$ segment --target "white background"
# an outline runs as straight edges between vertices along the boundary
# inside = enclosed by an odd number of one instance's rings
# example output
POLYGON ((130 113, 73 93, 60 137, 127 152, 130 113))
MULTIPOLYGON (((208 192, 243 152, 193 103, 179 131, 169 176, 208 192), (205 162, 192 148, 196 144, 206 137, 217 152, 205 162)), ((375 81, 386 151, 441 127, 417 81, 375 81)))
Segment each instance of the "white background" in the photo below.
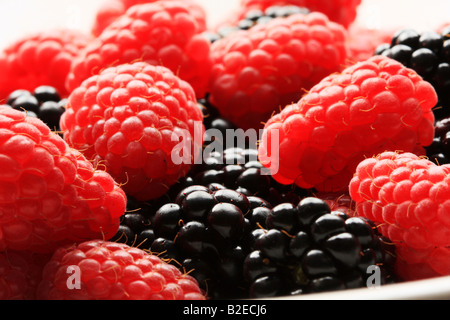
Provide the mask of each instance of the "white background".
MULTIPOLYGON (((109 0, 0 0, 0 10, 1 14, 0 25, 0 49, 25 34, 48 28, 63 27, 78 29, 89 32, 96 12, 101 2, 109 0)), ((358 12, 357 23, 373 28, 410 27, 421 30, 429 28, 435 28, 443 22, 450 22, 450 0, 363 0, 358 12)), ((206 8, 208 15, 208 21, 211 27, 223 21, 232 14, 239 4, 241 0, 196 0, 206 8)))

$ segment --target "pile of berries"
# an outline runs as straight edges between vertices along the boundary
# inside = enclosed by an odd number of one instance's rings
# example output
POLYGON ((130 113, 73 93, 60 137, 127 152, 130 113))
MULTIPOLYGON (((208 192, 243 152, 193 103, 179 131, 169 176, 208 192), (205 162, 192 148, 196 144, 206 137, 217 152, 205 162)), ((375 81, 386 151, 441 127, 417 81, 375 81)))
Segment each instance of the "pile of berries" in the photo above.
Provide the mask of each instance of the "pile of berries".
POLYGON ((113 240, 149 250, 182 270, 191 270, 190 274, 199 281, 201 288, 207 291, 210 298, 217 299, 269 297, 363 287, 371 274, 368 266, 379 266, 382 284, 394 282, 395 247, 387 238, 382 236, 372 222, 365 218, 348 216, 353 211, 347 206, 347 213, 338 209, 339 202, 312 196, 306 196, 296 203, 290 202, 281 203, 275 206, 263 198, 252 195, 247 196, 217 182, 208 185, 191 185, 181 190, 173 202, 168 202, 159 207, 141 206, 139 211, 130 210, 123 217, 120 228, 113 240))
POLYGON ((55 31, 24 37, 0 53, 0 299, 51 300, 187 300, 269 298, 342 290, 450 275, 450 97, 450 30, 446 26, 432 32, 419 33, 413 30, 366 32, 354 23, 360 1, 242 0, 238 12, 217 28, 208 27, 205 10, 193 0, 114 0, 100 7, 90 34, 55 31))

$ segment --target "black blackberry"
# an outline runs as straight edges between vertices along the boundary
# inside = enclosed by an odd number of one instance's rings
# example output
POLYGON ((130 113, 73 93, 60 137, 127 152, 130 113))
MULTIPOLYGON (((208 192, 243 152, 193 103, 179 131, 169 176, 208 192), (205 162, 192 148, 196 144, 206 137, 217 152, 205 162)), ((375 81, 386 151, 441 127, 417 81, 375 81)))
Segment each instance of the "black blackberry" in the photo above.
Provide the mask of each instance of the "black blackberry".
POLYGON ((134 202, 131 198, 127 213, 123 216, 118 233, 113 237, 113 241, 123 242, 137 246, 156 254, 170 263, 193 275, 212 298, 242 298, 246 296, 246 288, 243 277, 242 265, 252 243, 250 233, 254 226, 249 219, 262 213, 257 210, 270 210, 271 205, 262 199, 254 197, 248 197, 234 190, 228 189, 220 185, 214 185, 209 188, 199 185, 192 185, 183 189, 175 198, 173 202, 163 201, 159 208, 154 202, 141 209, 134 209, 145 204, 134 202))
POLYGON ((330 207, 323 200, 313 197, 308 197, 301 200, 297 206, 282 204, 273 208, 267 218, 266 229, 258 232, 254 240, 251 252, 246 256, 244 264, 244 275, 249 284, 249 297, 254 298, 261 298, 284 295, 300 294, 365 287, 374 283, 368 283, 369 278, 372 274, 368 272, 370 266, 376 266, 380 268, 379 284, 391 283, 395 281, 393 267, 395 260, 395 253, 394 246, 390 241, 379 234, 375 225, 367 219, 359 217, 350 217, 340 212, 331 211, 330 207))
POLYGON ((301 13, 306 14, 310 12, 308 8, 292 5, 282 5, 278 6, 272 6, 263 11, 257 9, 248 11, 244 18, 235 25, 231 26, 226 26, 222 27, 215 33, 208 33, 207 35, 212 43, 220 39, 225 37, 234 32, 241 30, 247 30, 254 26, 258 24, 266 23, 271 20, 275 18, 286 17, 295 14, 301 13))
POLYGON ((47 124, 53 131, 60 131, 60 125, 59 127, 60 118, 65 109, 67 99, 62 99, 58 91, 52 86, 43 85, 38 87, 33 91, 19 89, 12 92, 8 97, 6 103, 14 109, 26 112, 28 117, 29 116, 37 117, 47 124))
POLYGON ((376 50, 375 54, 385 55, 404 64, 405 66, 414 70, 427 81, 431 83, 437 92, 438 98, 438 104, 433 110, 437 121, 450 116, 450 27, 440 33, 429 31, 420 33, 411 29, 403 29, 399 31, 394 35, 390 44, 384 44, 379 46, 376 50))
POLYGON ((249 196, 256 196, 264 199, 273 205, 285 202, 296 203, 303 197, 311 193, 311 191, 300 188, 295 185, 283 185, 277 182, 266 170, 258 160, 258 152, 256 148, 248 148, 232 147, 221 151, 217 151, 211 150, 210 154, 205 149, 205 157, 202 163, 194 166, 189 174, 189 179, 191 179, 191 183, 207 186, 211 184, 219 184, 227 188, 235 190, 249 196))

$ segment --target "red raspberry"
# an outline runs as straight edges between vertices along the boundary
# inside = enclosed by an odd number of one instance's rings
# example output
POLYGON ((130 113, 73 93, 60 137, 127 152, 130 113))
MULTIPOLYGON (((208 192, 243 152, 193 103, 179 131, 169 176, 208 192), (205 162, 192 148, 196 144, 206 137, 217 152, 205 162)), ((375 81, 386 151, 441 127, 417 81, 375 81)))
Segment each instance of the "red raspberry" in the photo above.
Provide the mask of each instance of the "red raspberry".
POLYGON ((399 150, 421 154, 425 154, 424 146, 431 144, 434 134, 434 117, 432 109, 437 104, 437 96, 433 87, 412 70, 389 58, 382 56, 375 56, 369 59, 347 68, 341 73, 328 76, 310 90, 299 102, 288 106, 271 118, 266 124, 259 149, 260 160, 266 166, 271 168, 274 178, 281 183, 286 184, 295 183, 300 187, 332 192, 346 191, 358 163, 365 158, 389 150, 399 150), (275 149, 279 150, 278 154, 273 153, 275 149))
POLYGON ((398 257, 397 262, 397 274, 405 280, 415 280, 450 274, 450 165, 439 166, 425 158, 409 153, 384 152, 372 158, 365 159, 357 166, 355 175, 349 184, 350 195, 356 203, 357 213, 370 219, 380 226, 380 231, 395 243, 398 257))
POLYGON ((331 1, 327 0, 241 0, 241 10, 245 13, 254 9, 264 10, 271 6, 294 5, 307 8, 311 11, 317 11, 326 14, 330 20, 338 23, 347 28, 355 19, 357 15, 357 10, 362 0, 335 0, 331 1))
POLYGON ((117 232, 120 216, 125 212, 126 200, 124 192, 119 188, 110 175, 102 171, 97 171, 78 150, 71 149, 59 135, 51 131, 45 123, 35 117, 27 117, 24 112, 18 111, 6 106, 0 106, 0 250, 27 250, 46 253, 63 244, 90 239, 102 238, 109 239, 117 232))
POLYGON ((43 279, 39 286, 37 296, 38 300, 205 300, 205 296, 200 289, 197 282, 193 277, 182 273, 178 268, 165 262, 158 257, 138 248, 119 243, 97 240, 81 243, 77 246, 59 248, 45 267, 43 273, 43 279))
POLYGON ((211 65, 210 56, 210 41, 202 34, 204 27, 198 23, 196 18, 183 1, 158 1, 151 3, 132 6, 125 13, 106 28, 98 38, 85 48, 74 60, 69 74, 66 81, 66 87, 70 92, 80 85, 82 81, 108 67, 136 61, 144 61, 153 65, 161 65, 170 69, 184 80, 190 83, 194 89, 198 98, 204 96, 207 89, 211 65))
POLYGON ((0 54, 0 100, 6 101, 9 94, 17 89, 33 90, 40 85, 49 85, 55 87, 62 97, 68 96, 68 92, 65 88, 65 80, 69 72, 72 61, 77 54, 89 43, 91 37, 75 30, 56 29, 58 30, 48 30, 23 37, 4 49, 0 54))
POLYGON ((188 83, 182 80, 165 67, 150 65, 144 62, 136 62, 106 69, 99 74, 89 78, 69 96, 67 107, 61 118, 60 124, 66 141, 73 147, 83 152, 86 157, 105 167, 107 171, 120 183, 127 194, 144 201, 162 196, 179 178, 185 176, 194 160, 195 153, 201 150, 203 141, 203 115, 197 104, 194 91, 188 83), (190 147, 190 155, 184 154, 185 160, 171 159, 179 141, 172 141, 172 135, 185 133, 187 140, 186 147, 190 147))
POLYGON ((341 69, 346 57, 345 34, 343 27, 328 20, 325 15, 316 12, 308 14, 297 14, 284 18, 274 19, 266 24, 259 24, 245 31, 239 31, 214 42, 211 47, 211 54, 213 61, 210 86, 211 90, 210 100, 224 116, 242 128, 261 128, 261 122, 267 120, 273 112, 280 107, 298 100, 304 92, 326 76, 341 69))
MULTIPOLYGON (((159 0, 114 0, 110 1, 106 1, 102 3, 95 17, 94 24, 92 31, 93 36, 99 36, 104 29, 111 24, 114 20, 118 18, 126 12, 131 6, 158 1, 159 0)), ((193 15, 196 19, 202 29, 206 29, 207 25, 206 18, 206 13, 203 8, 197 2, 190 0, 181 0, 193 15)))
POLYGON ((36 300, 36 291, 42 277, 42 272, 46 263, 50 260, 51 256, 50 254, 38 254, 28 251, 14 251, 8 250, 8 251, 0 253, 0 300, 36 300))

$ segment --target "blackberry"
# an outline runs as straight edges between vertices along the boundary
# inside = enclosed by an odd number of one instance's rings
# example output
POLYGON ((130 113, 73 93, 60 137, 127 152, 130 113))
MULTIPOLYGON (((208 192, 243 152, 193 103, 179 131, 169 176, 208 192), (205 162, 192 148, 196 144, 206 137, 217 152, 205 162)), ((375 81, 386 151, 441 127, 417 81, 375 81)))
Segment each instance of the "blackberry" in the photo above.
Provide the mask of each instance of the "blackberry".
POLYGON ((59 92, 52 86, 43 85, 38 87, 33 91, 19 89, 12 92, 8 97, 6 103, 14 109, 26 112, 27 116, 37 117, 47 124, 54 131, 59 132, 60 128, 59 124, 61 115, 65 110, 67 99, 61 99, 59 92))
POLYGON ((432 31, 418 32, 412 29, 403 29, 394 34, 390 44, 382 44, 376 49, 375 54, 380 55, 384 55, 400 62, 407 67, 413 69, 427 81, 431 83, 437 92, 438 98, 438 104, 433 110, 436 120, 439 120, 450 116, 450 27, 439 33, 432 31))
POLYGON ((231 147, 221 151, 212 150, 208 153, 205 149, 205 157, 202 163, 194 166, 190 171, 189 176, 191 183, 201 185, 208 186, 212 184, 218 184, 230 189, 235 190, 249 196, 254 196, 265 199, 272 205, 274 205, 285 202, 296 203, 303 197, 311 193, 311 190, 307 190, 300 188, 295 185, 283 185, 274 180, 272 176, 265 173, 265 169, 258 160, 258 152, 256 148, 249 148, 231 147))
POLYGON ((298 13, 306 14, 310 12, 308 8, 292 5, 282 5, 278 6, 272 6, 263 11, 257 9, 248 11, 244 18, 242 20, 238 21, 236 25, 230 26, 224 26, 218 29, 217 33, 210 33, 206 34, 209 38, 211 42, 214 42, 229 35, 230 34, 242 30, 247 30, 254 26, 258 24, 266 23, 276 18, 286 17, 295 14, 300 14, 298 13))
POLYGON ((219 186, 209 188, 201 185, 191 185, 180 191, 173 202, 163 201, 160 207, 152 203, 141 209, 133 209, 145 204, 136 202, 131 197, 127 213, 123 216, 119 231, 114 237, 115 241, 133 244, 158 255, 162 258, 195 277, 212 298, 242 298, 246 296, 246 287, 242 270, 242 265, 252 243, 250 232, 254 228, 249 219, 257 215, 254 212, 261 208, 270 210, 271 206, 267 201, 254 197, 248 197, 234 190, 219 186))
POLYGON ((376 227, 370 220, 360 217, 351 217, 339 211, 332 211, 325 201, 314 197, 305 197, 295 206, 282 204, 273 208, 266 221, 274 220, 279 222, 267 223, 264 231, 257 234, 254 239, 251 251, 246 257, 244 263, 244 276, 249 285, 249 298, 263 298, 284 295, 302 294, 365 287, 371 275, 368 271, 369 266, 377 266, 379 271, 379 284, 383 284, 395 282, 394 264, 395 260, 395 247, 390 241, 379 233, 376 227))

